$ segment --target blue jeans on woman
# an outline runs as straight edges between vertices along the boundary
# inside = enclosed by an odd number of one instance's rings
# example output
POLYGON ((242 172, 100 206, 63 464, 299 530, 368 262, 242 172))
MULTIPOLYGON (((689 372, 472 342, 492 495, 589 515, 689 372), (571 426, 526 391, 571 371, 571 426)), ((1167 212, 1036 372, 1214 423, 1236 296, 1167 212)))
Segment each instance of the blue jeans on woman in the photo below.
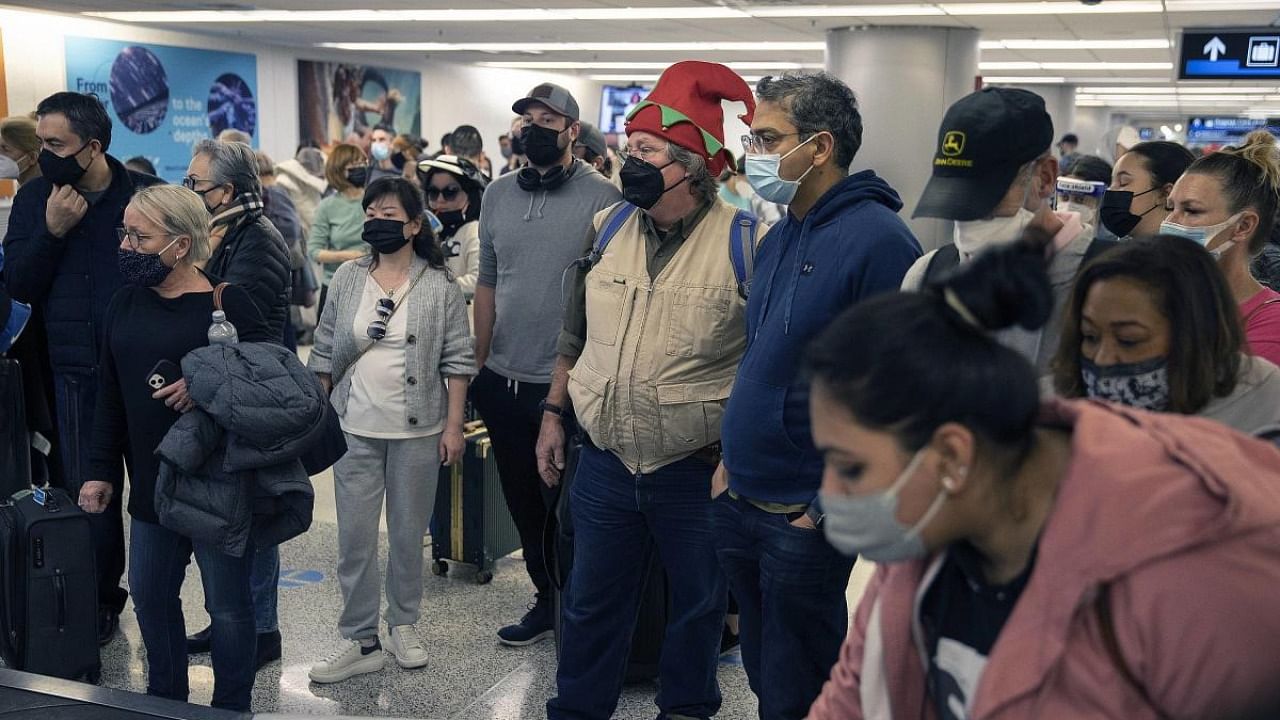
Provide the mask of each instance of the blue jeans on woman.
POLYGON ((647 554, 655 547, 668 575, 672 602, 659 666, 658 718, 710 718, 718 712, 722 699, 716 675, 727 600, 726 584, 717 560, 711 527, 710 483, 714 468, 700 459, 687 458, 645 475, 632 474, 614 455, 586 443, 569 493, 574 526, 574 560, 564 597, 561 648, 557 677, 558 695, 547 703, 549 720, 607 720, 614 714, 621 691, 637 616, 647 554))
POLYGON ((228 555, 207 543, 192 540, 159 525, 133 519, 131 523, 129 563, 130 588, 140 629, 147 652, 148 673, 147 694, 186 702, 189 692, 187 653, 184 618, 180 593, 187 565, 194 553, 204 589, 206 609, 212 620, 212 662, 215 680, 212 707, 249 712, 255 675, 256 637, 254 611, 250 589, 250 575, 254 555, 252 547, 240 558, 228 555))

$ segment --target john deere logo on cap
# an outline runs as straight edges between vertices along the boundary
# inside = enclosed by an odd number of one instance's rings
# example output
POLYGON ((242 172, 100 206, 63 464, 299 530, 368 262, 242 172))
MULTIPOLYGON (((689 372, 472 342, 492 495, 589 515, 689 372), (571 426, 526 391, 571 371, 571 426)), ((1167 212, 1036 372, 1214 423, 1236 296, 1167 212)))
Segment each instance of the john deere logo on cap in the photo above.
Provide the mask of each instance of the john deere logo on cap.
POLYGON ((941 148, 942 154, 949 157, 955 157, 961 155, 964 150, 966 140, 966 136, 964 132, 956 131, 950 131, 945 134, 941 148))

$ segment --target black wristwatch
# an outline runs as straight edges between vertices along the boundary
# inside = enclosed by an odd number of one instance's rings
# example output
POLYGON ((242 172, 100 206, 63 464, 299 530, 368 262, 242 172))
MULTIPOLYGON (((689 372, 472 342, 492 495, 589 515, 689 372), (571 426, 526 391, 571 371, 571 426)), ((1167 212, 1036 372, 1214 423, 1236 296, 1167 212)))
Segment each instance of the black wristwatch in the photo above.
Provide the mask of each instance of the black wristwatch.
POLYGON ((557 405, 550 403, 545 398, 539 402, 539 409, 544 413, 549 413, 563 420, 568 418, 570 414, 567 410, 557 405))
POLYGON ((816 498, 806 509, 804 514, 810 519, 815 527, 820 527, 826 515, 821 510, 819 502, 816 498))

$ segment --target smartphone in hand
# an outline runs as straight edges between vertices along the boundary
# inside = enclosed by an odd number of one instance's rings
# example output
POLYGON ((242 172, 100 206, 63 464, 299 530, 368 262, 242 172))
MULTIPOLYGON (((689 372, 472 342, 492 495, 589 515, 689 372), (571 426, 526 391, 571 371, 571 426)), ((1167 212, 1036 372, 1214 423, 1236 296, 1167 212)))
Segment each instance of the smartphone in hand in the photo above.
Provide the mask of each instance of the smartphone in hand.
POLYGON ((146 381, 152 392, 158 391, 170 384, 179 380, 182 376, 180 368, 174 363, 166 359, 161 359, 147 375, 146 381))

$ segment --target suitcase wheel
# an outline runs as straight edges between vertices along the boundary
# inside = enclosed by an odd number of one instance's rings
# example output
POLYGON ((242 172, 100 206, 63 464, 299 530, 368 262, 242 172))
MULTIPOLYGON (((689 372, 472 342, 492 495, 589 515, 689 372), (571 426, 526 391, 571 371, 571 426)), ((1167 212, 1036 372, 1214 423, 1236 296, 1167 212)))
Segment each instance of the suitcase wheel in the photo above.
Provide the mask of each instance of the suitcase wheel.
POLYGON ((475 582, 482 585, 490 583, 493 578, 493 574, 490 570, 484 569, 477 570, 475 577, 475 582))
POLYGON ((100 669, 87 673, 86 680, 90 685, 99 685, 101 682, 101 677, 102 675, 100 669))
POLYGON ((449 570, 448 565, 445 560, 436 560, 432 563, 431 570, 434 576, 447 576, 449 570))

